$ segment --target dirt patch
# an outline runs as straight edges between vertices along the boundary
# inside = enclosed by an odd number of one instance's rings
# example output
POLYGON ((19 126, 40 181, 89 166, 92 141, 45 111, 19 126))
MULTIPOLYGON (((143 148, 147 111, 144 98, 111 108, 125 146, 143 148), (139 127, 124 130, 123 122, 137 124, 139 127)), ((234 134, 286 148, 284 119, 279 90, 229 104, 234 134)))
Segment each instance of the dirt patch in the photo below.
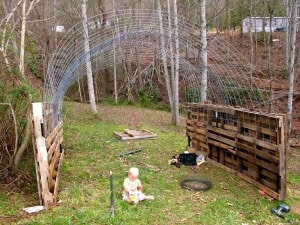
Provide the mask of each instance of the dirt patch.
MULTIPOLYGON (((167 126, 171 125, 171 116, 169 112, 154 110, 142 108, 135 107, 107 106, 101 106, 97 108, 100 114, 103 121, 112 121, 116 123, 124 124, 130 127, 135 127, 140 126, 146 124, 157 127, 160 126, 167 126)), ((180 117, 180 126, 185 126, 186 121, 186 117, 180 117)))

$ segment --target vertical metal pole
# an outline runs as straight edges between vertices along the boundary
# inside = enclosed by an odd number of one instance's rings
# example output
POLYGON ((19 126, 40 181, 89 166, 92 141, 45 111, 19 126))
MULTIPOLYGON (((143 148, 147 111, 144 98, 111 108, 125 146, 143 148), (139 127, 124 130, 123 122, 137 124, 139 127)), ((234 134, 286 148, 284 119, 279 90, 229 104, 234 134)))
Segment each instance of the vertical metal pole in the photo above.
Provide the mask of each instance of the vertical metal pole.
POLYGON ((110 216, 113 217, 114 217, 114 198, 113 183, 113 178, 112 171, 110 171, 110 178, 109 176, 110 180, 110 193, 111 191, 110 200, 110 216))

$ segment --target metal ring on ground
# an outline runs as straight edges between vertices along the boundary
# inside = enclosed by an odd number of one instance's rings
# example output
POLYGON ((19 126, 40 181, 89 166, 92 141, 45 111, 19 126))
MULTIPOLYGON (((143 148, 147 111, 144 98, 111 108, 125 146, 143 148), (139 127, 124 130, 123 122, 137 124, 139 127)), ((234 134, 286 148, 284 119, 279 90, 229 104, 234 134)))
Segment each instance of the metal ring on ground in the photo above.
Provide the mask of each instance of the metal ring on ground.
POLYGON ((183 188, 196 191, 204 191, 208 190, 212 187, 212 183, 210 181, 197 178, 187 178, 189 179, 185 179, 180 182, 180 186, 183 188))

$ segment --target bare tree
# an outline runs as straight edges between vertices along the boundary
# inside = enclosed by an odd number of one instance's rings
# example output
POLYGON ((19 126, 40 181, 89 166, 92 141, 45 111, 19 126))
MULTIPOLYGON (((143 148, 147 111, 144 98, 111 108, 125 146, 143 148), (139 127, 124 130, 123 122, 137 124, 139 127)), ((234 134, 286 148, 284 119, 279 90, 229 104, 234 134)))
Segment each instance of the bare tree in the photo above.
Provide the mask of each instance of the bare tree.
MULTIPOLYGON (((20 6, 22 4, 23 0, 19 0, 17 4, 11 9, 8 9, 8 7, 4 7, 6 10, 6 14, 2 20, 1 19, 0 25, 2 33, 0 50, 3 56, 5 64, 8 70, 12 69, 11 68, 11 65, 8 57, 8 53, 10 46, 11 48, 10 42, 14 41, 13 40, 12 35, 8 32, 13 32, 13 31, 15 28, 14 16, 16 12, 20 6)), ((3 2, 3 5, 5 6, 8 4, 5 2, 3 2)))
POLYGON ((118 101, 118 97, 117 80, 117 76, 116 59, 116 55, 115 38, 116 34, 120 33, 119 32, 118 27, 117 21, 118 22, 116 15, 115 5, 115 1, 113 0, 113 4, 114 16, 115 21, 116 21, 114 25, 114 32, 113 43, 114 47, 113 52, 113 58, 114 66, 113 71, 114 87, 114 95, 115 103, 119 102, 118 101))
POLYGON ((290 137, 291 131, 292 116, 293 104, 293 94, 294 86, 295 60, 295 54, 296 46, 295 48, 296 43, 297 23, 297 7, 299 3, 299 0, 291 0, 291 6, 292 10, 291 15, 291 39, 290 48, 289 67, 289 83, 288 102, 287 116, 288 124, 288 137, 290 137))
POLYGON ((289 45, 290 47, 290 36, 291 26, 288 26, 288 24, 290 24, 291 16, 290 4, 290 0, 285 0, 286 8, 286 17, 287 19, 286 24, 288 27, 287 28, 285 44, 286 50, 285 48, 286 52, 285 51, 286 57, 285 56, 286 61, 286 68, 288 71, 289 65, 289 61, 290 49, 289 45))
POLYGON ((272 25, 274 9, 274 4, 269 1, 268 0, 267 4, 269 16, 269 32, 267 40, 268 56, 268 70, 270 83, 269 86, 269 94, 271 101, 270 99, 269 106, 269 114, 272 110, 273 105, 272 100, 273 92, 272 88, 273 78, 273 72, 271 68, 271 53, 272 37, 272 25))
POLYGON ((174 107, 173 118, 173 122, 175 125, 179 125, 180 122, 179 117, 179 56, 179 43, 178 24, 177 5, 177 0, 174 0, 174 16, 175 34, 175 68, 174 87, 174 107))
POLYGON ((158 6, 160 26, 161 46, 161 51, 164 69, 164 75, 170 104, 172 116, 172 123, 178 126, 180 122, 179 119, 179 42, 178 29, 177 6, 177 2, 178 1, 174 0, 174 9, 173 7, 174 12, 175 42, 175 54, 174 54, 173 43, 172 20, 170 2, 169 0, 167 1, 168 9, 168 31, 169 47, 170 57, 169 55, 171 66, 171 75, 169 75, 168 67, 167 63, 167 59, 163 27, 163 19, 162 15, 160 2, 158 0, 158 6), (175 55, 175 63, 174 61, 174 57, 175 55))
MULTIPOLYGON (((250 27, 249 31, 250 43, 250 83, 252 87, 252 75, 254 59, 254 46, 253 35, 252 28, 253 24, 252 15, 253 10, 251 9, 253 9, 252 2, 250 2, 250 14, 249 19, 250 27)), ((254 20, 255 24, 255 36, 256 34, 256 23, 254 20)), ((257 39, 256 40, 257 42, 257 39)))
POLYGON ((171 78, 170 82, 171 84, 172 102, 171 106, 172 116, 172 121, 175 125, 176 123, 176 107, 175 94, 176 96, 175 89, 176 82, 175 79, 175 68, 174 59, 173 40, 173 36, 172 31, 173 33, 172 26, 172 20, 171 11, 170 0, 167 0, 168 21, 168 34, 169 44, 170 60, 171 74, 170 78, 171 78))
POLYGON ((202 57, 201 55, 202 63, 202 68, 201 89, 201 100, 202 102, 206 100, 207 98, 207 48, 206 23, 206 0, 201 0, 201 37, 202 53, 201 51, 202 57))
POLYGON ((226 28, 228 37, 230 38, 231 22, 231 17, 230 10, 231 12, 230 5, 230 1, 228 0, 226 0, 226 10, 227 14, 226 12, 227 17, 226 15, 227 19, 227 24, 226 28))
MULTIPOLYGON (((174 63, 174 58, 173 43, 172 38, 173 40, 172 29, 172 19, 171 13, 170 0, 167 0, 168 22, 168 31, 169 47, 170 55, 171 73, 171 85, 173 91, 174 89, 174 83, 175 73, 174 68, 175 70, 174 63)), ((174 96, 174 92, 173 95, 171 96, 174 96)), ((173 107, 172 112, 174 109, 173 107)))
POLYGON ((243 37, 243 19, 242 21, 243 16, 244 2, 244 0, 240 0, 239 9, 239 15, 241 19, 240 24, 240 37, 243 37))
POLYGON ((160 27, 160 45, 163 64, 164 72, 164 76, 166 84, 167 92, 171 109, 173 109, 173 102, 171 86, 170 77, 168 71, 167 59, 166 52, 165 42, 163 26, 163 20, 161 7, 160 0, 158 0, 158 12, 160 27))
MULTIPOLYGON (((17 65, 21 79, 17 77, 15 78, 15 82, 17 86, 28 85, 29 79, 25 74, 25 46, 27 26, 27 22, 28 18, 32 11, 37 5, 41 0, 35 0, 28 2, 25 0, 20 0, 14 5, 10 4, 4 1, 3 3, 6 13, 3 19, 1 20, 0 25, 2 33, 0 49, 6 66, 7 71, 11 71, 17 65), (19 17, 18 13, 21 12, 21 20, 15 19, 19 17), (16 50, 15 51, 8 53, 12 47, 16 50), (17 32, 17 27, 21 28, 20 33, 17 32), (19 33, 20 37, 19 39, 17 38, 19 33), (13 57, 11 59, 9 55, 13 57), (21 25, 19 26, 19 22, 21 25)), ((20 134, 22 138, 20 143, 15 143, 15 147, 13 151, 12 159, 9 166, 13 169, 17 169, 20 160, 27 146, 30 139, 31 130, 30 107, 25 107, 23 110, 27 120, 27 124, 23 130, 15 124, 17 120, 14 116, 15 131, 17 129, 16 133, 20 134)), ((27 93, 26 105, 30 105, 32 99, 31 92, 27 93)), ((16 137, 16 142, 18 140, 16 137)))
POLYGON ((83 0, 82 7, 83 26, 84 30, 84 46, 86 57, 86 62, 87 78, 88 82, 89 100, 91 109, 93 112, 97 112, 97 110, 95 100, 94 84, 93 83, 92 68, 90 58, 89 36, 88 31, 87 22, 86 3, 87 0, 83 0))

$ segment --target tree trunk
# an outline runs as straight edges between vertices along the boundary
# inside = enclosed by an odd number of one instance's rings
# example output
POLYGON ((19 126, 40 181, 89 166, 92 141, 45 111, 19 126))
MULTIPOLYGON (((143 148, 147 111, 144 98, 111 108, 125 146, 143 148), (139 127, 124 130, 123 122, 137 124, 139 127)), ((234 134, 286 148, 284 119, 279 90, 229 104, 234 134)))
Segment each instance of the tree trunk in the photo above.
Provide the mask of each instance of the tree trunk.
POLYGON ((118 97, 117 82, 117 77, 116 62, 116 50, 114 45, 113 54, 113 58, 114 66, 113 71, 114 87, 114 97, 115 103, 118 103, 118 97))
MULTIPOLYGON (((253 11, 252 13, 252 2, 250 2, 250 14, 249 18, 250 28, 249 32, 250 42, 250 85, 252 89, 252 79, 253 67, 254 59, 253 61, 254 57, 254 46, 253 35, 252 28, 253 24, 252 15, 253 11)), ((255 31, 255 35, 256 33, 256 22, 255 20, 255 26, 254 24, 255 31)), ((257 42, 257 39, 256 40, 257 42)))
MULTIPOLYGON (((7 53, 7 51, 9 47, 7 37, 11 35, 6 34, 8 33, 7 32, 11 26, 9 24, 11 19, 12 21, 14 17, 14 14, 17 10, 20 5, 21 5, 23 0, 19 0, 19 1, 11 11, 7 14, 3 20, 1 20, 0 25, 2 27, 3 27, 2 33, 2 37, 0 39, 1 43, 0 50, 2 52, 5 64, 8 70, 11 70, 11 66, 9 61, 9 57, 7 53)), ((3 5, 5 6, 5 2, 3 5)), ((6 9, 6 7, 3 8, 6 9)), ((13 24, 12 26, 14 26, 13 24)))
MULTIPOLYGON (((115 39, 115 35, 116 33, 119 34, 118 26, 119 25, 115 23, 114 28, 113 45, 113 56, 114 66, 113 71, 114 87, 114 97, 115 103, 118 103, 118 92, 117 85, 118 87, 117 80, 117 76, 116 59, 116 52, 115 39)), ((119 21, 116 19, 116 15, 115 4, 114 0, 113 1, 114 18, 115 22, 116 20, 119 21)))
POLYGON ((174 0, 174 12, 175 38, 175 52, 176 50, 175 57, 175 68, 174 87, 174 97, 173 95, 174 101, 174 112, 173 122, 175 125, 179 125, 180 122, 179 117, 179 62, 179 40, 178 27, 177 4, 177 0, 174 0))
POLYGON ((135 49, 136 64, 137 68, 138 82, 138 86, 139 90, 145 89, 144 88, 143 81, 141 71, 141 66, 139 52, 137 46, 134 47, 135 49))
POLYGON ((27 118, 27 123, 25 128, 25 132, 23 140, 20 146, 16 152, 14 156, 13 166, 13 170, 17 169, 19 163, 22 156, 23 156, 24 152, 26 149, 31 136, 31 117, 31 110, 29 110, 29 114, 27 118))
POLYGON ((26 25, 26 0, 24 0, 22 7, 22 19, 21 32, 20 55, 20 60, 19 69, 21 74, 23 78, 25 78, 24 71, 24 63, 25 47, 25 43, 26 25))
POLYGON ((228 37, 230 39, 231 22, 230 6, 230 1, 228 0, 226 0, 226 10, 227 20, 227 24, 226 28, 228 37))
POLYGON ((88 85, 89 99, 91 110, 96 113, 97 113, 96 103, 95 100, 95 96, 93 80, 92 73, 92 68, 90 58, 89 36, 88 31, 87 23, 86 4, 86 0, 83 0, 82 9, 83 24, 84 34, 84 46, 86 57, 86 63, 87 77, 88 85))
MULTIPOLYGON (((175 77, 174 64, 174 54, 173 49, 172 32, 172 26, 171 15, 170 0, 167 1, 168 7, 168 35, 169 43, 170 55, 171 73, 171 85, 173 100, 173 107, 174 105, 174 86, 175 82, 174 81, 175 77)), ((174 109, 174 107, 172 110, 173 113, 174 109)))
POLYGON ((268 9, 270 20, 269 27, 270 31, 268 35, 268 68, 269 78, 270 76, 269 83, 270 81, 269 88, 269 97, 270 95, 269 107, 268 112, 270 113, 272 112, 273 102, 272 104, 273 94, 272 86, 273 78, 273 72, 271 68, 271 53, 272 37, 272 29, 273 11, 274 13, 273 5, 270 4, 270 2, 268 2, 268 9))
POLYGON ((172 116, 172 123, 175 124, 175 116, 176 112, 175 105, 175 94, 176 96, 175 89, 175 73, 174 68, 175 70, 174 61, 173 43, 172 36, 172 28, 171 13, 170 0, 167 1, 168 17, 168 36, 169 42, 170 60, 171 74, 170 78, 172 97, 172 110, 171 108, 172 116))
POLYGON ((25 80, 26 79, 25 74, 25 64, 24 66, 25 58, 25 44, 26 26, 26 21, 28 16, 33 8, 40 0, 32 1, 29 6, 27 12, 26 9, 26 5, 27 1, 25 0, 23 1, 22 10, 22 18, 21 33, 20 52, 19 65, 19 69, 23 79, 25 80))
POLYGON ((169 102, 171 109, 172 111, 173 109, 173 99, 170 82, 170 77, 169 77, 167 61, 165 43, 163 25, 163 21, 161 9, 160 1, 158 0, 158 9, 160 28, 160 36, 161 52, 163 64, 164 72, 164 76, 166 84, 167 91, 169 102))
POLYGON ((286 47, 286 58, 285 56, 286 62, 286 68, 288 71, 289 67, 289 63, 290 47, 290 40, 291 26, 289 26, 291 19, 290 0, 286 0, 285 5, 286 3, 286 16, 287 20, 286 22, 287 30, 285 34, 286 34, 285 47, 286 47))
POLYGON ((294 78, 295 51, 296 47, 295 46, 296 42, 297 24, 297 6, 299 2, 299 0, 292 0, 291 29, 291 41, 290 50, 289 69, 289 83, 288 102, 287 118, 288 122, 288 137, 290 137, 291 133, 292 119, 293 99, 294 78))
POLYGON ((202 67, 201 74, 202 72, 201 83, 201 101, 204 102, 207 98, 207 45, 206 26, 206 0, 202 0, 201 3, 201 37, 202 53, 201 51, 202 57, 201 55, 202 63, 202 67))
POLYGON ((239 10, 239 14, 241 19, 240 24, 240 36, 242 39, 243 35, 243 13, 244 3, 243 5, 244 0, 240 0, 239 10))

